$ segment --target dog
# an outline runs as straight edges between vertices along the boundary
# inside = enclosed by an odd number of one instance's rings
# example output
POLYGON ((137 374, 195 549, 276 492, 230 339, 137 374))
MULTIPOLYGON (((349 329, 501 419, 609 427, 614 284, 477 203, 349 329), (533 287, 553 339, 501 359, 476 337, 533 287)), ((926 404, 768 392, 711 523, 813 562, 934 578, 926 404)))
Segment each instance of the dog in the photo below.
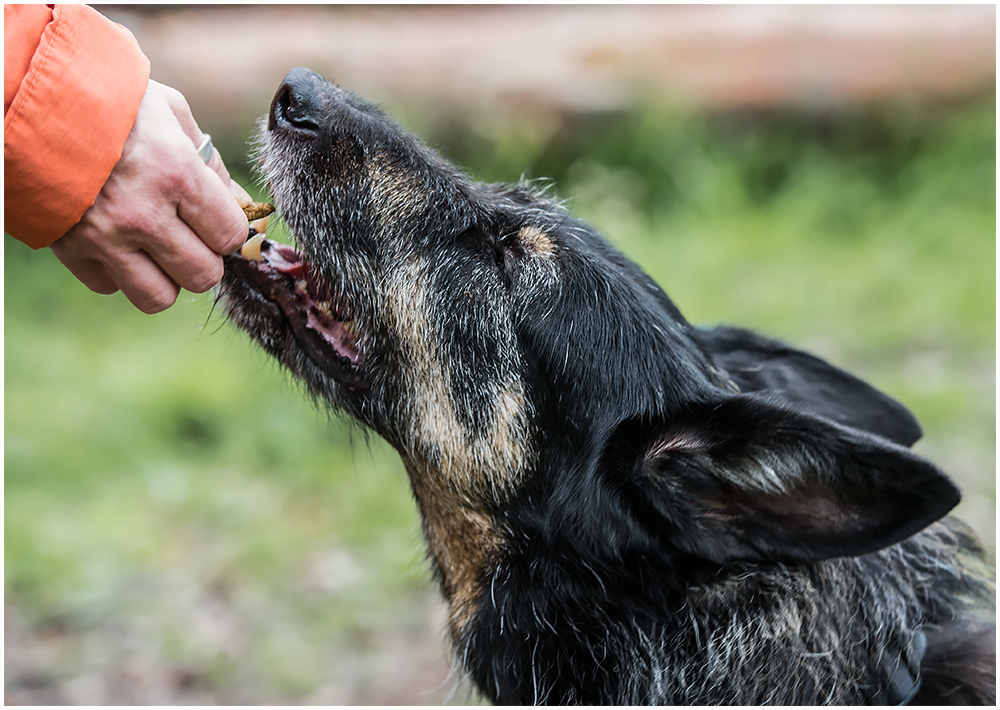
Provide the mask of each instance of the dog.
POLYGON ((398 126, 373 104, 300 67, 285 76, 259 134, 258 164, 298 248, 264 241, 260 260, 229 256, 219 295, 232 321, 326 402, 389 441, 406 465, 436 581, 448 606, 448 628, 457 659, 486 699, 502 704, 995 704, 994 574, 973 534, 947 514, 961 497, 947 475, 908 448, 922 435, 919 423, 903 405, 821 359, 742 329, 692 327, 654 281, 595 232, 531 185, 479 184, 398 126))

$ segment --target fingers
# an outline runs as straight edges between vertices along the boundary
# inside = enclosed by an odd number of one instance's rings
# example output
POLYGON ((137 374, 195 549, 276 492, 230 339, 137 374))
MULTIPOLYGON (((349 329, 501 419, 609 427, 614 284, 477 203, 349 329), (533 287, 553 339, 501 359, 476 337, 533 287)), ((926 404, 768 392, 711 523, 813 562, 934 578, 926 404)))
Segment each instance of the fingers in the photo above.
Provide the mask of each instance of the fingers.
POLYGON ((180 288, 149 256, 140 251, 110 257, 104 254, 99 255, 101 260, 81 255, 87 253, 89 241, 86 232, 69 233, 55 242, 50 248, 72 274, 92 291, 106 295, 121 291, 135 307, 148 314, 160 312, 174 304, 180 288))
POLYGON ((203 164, 195 151, 194 181, 189 191, 178 204, 178 216, 217 254, 229 254, 239 249, 247 238, 248 224, 241 208, 244 203, 240 201, 245 194, 248 203, 251 199, 241 187, 237 192, 232 186, 240 187, 230 177, 218 151, 215 147, 208 162, 203 164))
POLYGON ((241 208, 245 207, 254 201, 248 192, 240 185, 233 180, 229 179, 229 186, 231 194, 236 198, 237 202, 241 208))
MULTIPOLYGON (((106 200, 88 211, 80 223, 51 245, 52 250, 64 265, 89 288, 99 293, 112 293, 119 288, 141 310, 148 313, 160 311, 174 303, 180 286, 194 293, 206 292, 221 280, 224 270, 222 258, 204 243, 178 216, 175 210, 168 205, 157 215, 142 198, 137 198, 129 192, 108 187, 106 200)), ((236 204, 226 190, 225 199, 236 204)))
POLYGON ((183 223, 178 220, 165 237, 148 243, 146 247, 149 256, 176 284, 193 293, 204 293, 216 285, 222 278, 224 271, 222 258, 205 244, 202 239, 183 223))
POLYGON ((200 143, 203 134, 200 130, 187 102, 183 95, 175 89, 150 79, 146 92, 164 101, 180 127, 196 147, 200 143))
POLYGON ((229 254, 240 248, 246 239, 248 228, 245 217, 227 189, 233 183, 218 151, 214 147, 210 159, 205 163, 196 152, 204 137, 191 112, 186 100, 181 93, 167 86, 150 81, 148 91, 161 98, 166 104, 180 128, 190 141, 190 148, 183 149, 183 155, 173 156, 174 160, 186 160, 190 178, 183 181, 184 190, 178 202, 177 210, 180 217, 201 239, 206 245, 218 254, 229 254))
POLYGON ((105 295, 113 294, 119 290, 118 286, 102 263, 94 259, 85 258, 81 259, 63 253, 63 245, 57 241, 53 246, 52 250, 63 265, 80 281, 91 290, 97 293, 105 295))
MULTIPOLYGON (((213 145, 212 150, 212 154, 209 160, 205 162, 206 166, 219 177, 224 185, 228 184, 232 181, 227 169, 222 160, 221 155, 218 150, 213 145)), ((204 134, 198 141, 195 147, 200 146, 201 142, 205 138, 204 134)))
POLYGON ((207 163, 196 153, 203 136, 182 94, 151 80, 122 153, 96 200, 77 224, 51 247, 68 269, 91 290, 108 294, 120 289, 133 304, 146 313, 160 312, 174 303, 181 287, 199 294, 215 286, 225 273, 222 256, 240 249, 250 232, 242 206, 252 201, 249 195, 231 179, 219 153, 214 150, 207 163))
POLYGON ((201 160, 192 152, 199 164, 194 171, 187 193, 177 204, 177 214, 201 239, 210 248, 218 254, 229 254, 240 248, 247 238, 248 228, 246 217, 230 189, 230 180, 227 173, 224 182, 210 166, 201 165, 201 160))
POLYGON ((129 259, 112 263, 108 271, 122 292, 135 307, 147 314, 155 314, 167 309, 174 304, 181 289, 149 256, 141 252, 134 252, 129 259))

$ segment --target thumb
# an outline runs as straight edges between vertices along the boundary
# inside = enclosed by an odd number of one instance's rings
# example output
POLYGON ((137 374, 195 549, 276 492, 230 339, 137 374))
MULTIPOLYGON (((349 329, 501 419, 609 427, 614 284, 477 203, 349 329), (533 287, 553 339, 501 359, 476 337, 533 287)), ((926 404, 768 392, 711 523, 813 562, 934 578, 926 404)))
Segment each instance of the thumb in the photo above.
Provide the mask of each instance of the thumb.
POLYGON ((254 201, 253 199, 245 189, 234 180, 230 179, 229 184, 230 191, 236 199, 242 209, 254 201))
MULTIPOLYGON (((241 208, 245 208, 254 203, 253 199, 242 186, 233 180, 230 180, 230 191, 236 199, 241 208)), ((266 231, 268 220, 268 216, 251 221, 249 226, 253 228, 256 233, 261 234, 266 231)))

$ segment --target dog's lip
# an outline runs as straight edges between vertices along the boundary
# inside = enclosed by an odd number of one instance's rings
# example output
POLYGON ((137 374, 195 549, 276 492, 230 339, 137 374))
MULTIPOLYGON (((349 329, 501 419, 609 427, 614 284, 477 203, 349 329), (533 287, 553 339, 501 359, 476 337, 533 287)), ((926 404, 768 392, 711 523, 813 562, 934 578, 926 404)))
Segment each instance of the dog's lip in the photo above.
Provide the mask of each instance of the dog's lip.
POLYGON ((300 348, 324 371, 339 380, 357 380, 364 362, 363 350, 351 311, 344 302, 326 283, 305 255, 292 247, 265 239, 261 245, 261 261, 248 260, 238 253, 227 256, 227 266, 232 270, 238 271, 243 281, 259 294, 276 305, 283 314, 300 348))

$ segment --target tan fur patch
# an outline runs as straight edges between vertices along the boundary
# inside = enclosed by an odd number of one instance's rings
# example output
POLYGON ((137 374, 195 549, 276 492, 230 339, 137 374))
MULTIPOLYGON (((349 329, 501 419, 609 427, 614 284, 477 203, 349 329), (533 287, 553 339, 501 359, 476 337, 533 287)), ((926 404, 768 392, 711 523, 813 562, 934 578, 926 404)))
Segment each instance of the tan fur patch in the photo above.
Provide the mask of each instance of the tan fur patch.
POLYGON ((456 499, 451 493, 435 485, 435 472, 433 467, 407 464, 419 508, 429 549, 436 563, 443 582, 443 592, 449 608, 449 631, 457 638, 476 612, 478 600, 483 591, 482 583, 500 555, 506 537, 486 512, 476 510, 456 499))
POLYGON ((484 497, 492 501, 502 501, 515 485, 527 462, 528 434, 528 420, 524 395, 520 382, 513 380, 494 393, 492 412, 494 423, 483 436, 469 431, 459 420, 451 397, 447 371, 439 371, 435 379, 416 391, 412 404, 412 430, 415 444, 437 465, 437 472, 456 493, 476 498, 484 497))
POLYGON ((518 235, 519 239, 525 250, 538 256, 547 257, 554 255, 556 248, 549 235, 536 227, 531 225, 527 225, 521 229, 518 235))
POLYGON ((422 267, 417 263, 411 262, 400 267, 398 278, 386 288, 386 322, 395 325, 395 334, 405 357, 407 402, 402 404, 407 410, 399 413, 407 421, 401 422, 408 431, 408 447, 413 455, 422 457, 436 466, 438 473, 457 492, 475 497, 487 496, 494 501, 502 500, 517 483, 518 476, 530 461, 529 444, 529 414, 523 386, 512 372, 500 386, 484 383, 483 387, 494 386, 491 417, 493 424, 483 435, 470 431, 462 424, 452 398, 451 375, 446 358, 436 351, 436 344, 431 340, 430 301, 422 267))
POLYGON ((452 631, 456 632, 470 619, 481 591, 480 584, 502 545, 502 536, 485 510, 507 499, 532 461, 530 415, 523 385, 512 371, 505 380, 482 383, 483 388, 492 388, 490 410, 484 413, 492 425, 478 432, 466 427, 456 408, 464 404, 452 400, 451 371, 446 357, 438 351, 432 333, 432 301, 425 267, 415 258, 399 266, 392 281, 385 284, 382 306, 386 322, 391 324, 403 358, 405 399, 396 413, 404 439, 399 443, 423 517, 428 545, 440 569, 451 612, 452 631))

